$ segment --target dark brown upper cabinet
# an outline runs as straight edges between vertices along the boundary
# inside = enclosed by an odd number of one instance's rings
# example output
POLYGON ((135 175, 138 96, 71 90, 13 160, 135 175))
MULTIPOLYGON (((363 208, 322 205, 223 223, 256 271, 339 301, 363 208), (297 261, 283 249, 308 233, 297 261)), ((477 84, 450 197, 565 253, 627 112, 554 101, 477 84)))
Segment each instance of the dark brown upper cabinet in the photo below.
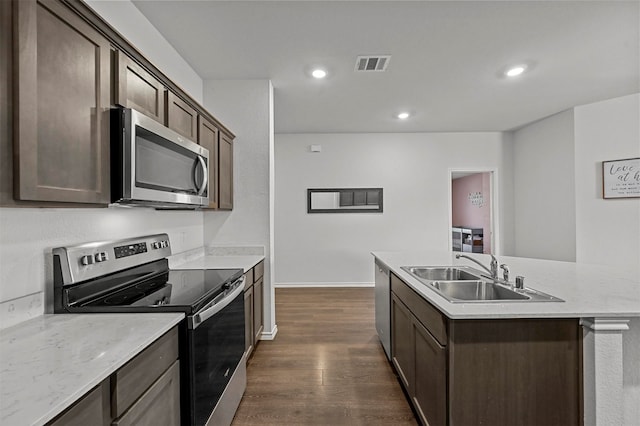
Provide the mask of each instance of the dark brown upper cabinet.
POLYGON ((111 78, 110 55, 111 47, 109 41, 79 16, 59 2, 50 0, 25 0, 11 3, 13 7, 14 117, 13 140, 14 198, 21 200, 50 201, 78 203, 107 204, 110 200, 109 169, 109 117, 111 78))
POLYGON ((218 209, 227 210, 233 210, 233 138, 224 132, 220 132, 219 141, 219 149, 218 153, 219 157, 219 179, 218 184, 219 188, 218 209))
POLYGON ((233 206, 233 134, 221 124, 82 1, 72 0, 32 0, 0 1, 0 206, 69 207, 107 205, 110 201, 110 145, 109 108, 118 105, 138 110, 193 141, 207 147, 210 153, 210 208, 231 210, 233 206))
POLYGON ((217 126, 202 116, 198 116, 198 143, 205 148, 209 150, 209 162, 208 166, 209 172, 209 203, 208 208, 213 209, 218 208, 218 197, 219 191, 218 184, 219 180, 218 173, 219 168, 218 163, 219 130, 218 130, 217 126))
POLYGON ((121 106, 134 109, 150 117, 163 124, 165 123, 165 87, 161 82, 122 52, 116 51, 114 54, 114 103, 121 106))
POLYGON ((12 38, 11 2, 0 1, 0 205, 5 206, 13 203, 12 168, 12 112, 13 108, 12 103, 12 60, 11 56, 12 38))
POLYGON ((198 114, 197 111, 171 91, 167 91, 166 102, 166 125, 173 130, 195 142, 198 138, 197 134, 198 128, 197 118, 198 114))

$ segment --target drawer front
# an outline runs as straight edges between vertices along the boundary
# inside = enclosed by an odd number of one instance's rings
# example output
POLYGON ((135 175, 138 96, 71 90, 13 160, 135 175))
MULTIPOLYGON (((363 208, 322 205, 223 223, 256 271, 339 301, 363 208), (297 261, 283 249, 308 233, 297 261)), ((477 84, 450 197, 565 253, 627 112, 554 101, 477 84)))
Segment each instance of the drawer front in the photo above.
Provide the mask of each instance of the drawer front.
POLYGON ((109 419, 109 381, 107 378, 103 383, 99 385, 87 394, 71 407, 54 420, 47 424, 47 426, 71 426, 102 425, 109 419))
POLYGON ((443 346, 447 346, 447 318, 400 279, 391 272, 391 289, 397 296, 410 310, 414 315, 422 324, 437 340, 443 346))
POLYGON ((120 369, 112 377, 112 390, 111 413, 114 418, 120 417, 178 358, 178 328, 174 327, 150 346, 120 369))
POLYGON ((176 426, 180 426, 180 376, 179 361, 175 361, 171 366, 134 404, 122 417, 113 421, 112 426, 153 426, 157 425, 176 426))
POLYGON ((254 282, 263 277, 264 275, 264 261, 265 260, 261 261, 253 268, 254 272, 254 282))

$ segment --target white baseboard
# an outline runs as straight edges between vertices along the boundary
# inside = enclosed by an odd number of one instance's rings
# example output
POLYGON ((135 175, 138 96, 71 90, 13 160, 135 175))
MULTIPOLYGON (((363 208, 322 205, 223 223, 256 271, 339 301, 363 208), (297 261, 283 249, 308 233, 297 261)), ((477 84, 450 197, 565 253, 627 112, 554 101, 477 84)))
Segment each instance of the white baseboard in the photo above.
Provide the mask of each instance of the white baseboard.
POLYGON ((274 340, 278 331, 278 329, 277 324, 274 326, 272 331, 268 332, 263 331, 260 336, 260 340, 274 340))
POLYGON ((329 282, 331 283, 323 282, 297 282, 293 283, 275 283, 273 287, 276 288, 303 288, 310 287, 308 288, 329 287, 374 287, 374 283, 368 282, 352 283, 354 282, 329 282))

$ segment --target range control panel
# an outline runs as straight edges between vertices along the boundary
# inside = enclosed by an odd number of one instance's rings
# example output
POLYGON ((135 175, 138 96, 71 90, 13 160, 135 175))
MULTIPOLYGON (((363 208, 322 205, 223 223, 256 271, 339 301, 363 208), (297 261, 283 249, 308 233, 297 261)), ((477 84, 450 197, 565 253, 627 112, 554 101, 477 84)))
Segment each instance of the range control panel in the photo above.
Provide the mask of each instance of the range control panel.
POLYGON ((118 246, 114 247, 115 258, 117 259, 138 254, 147 252, 147 244, 143 242, 144 243, 131 244, 133 245, 118 246))
POLYGON ((60 262, 65 286, 71 284, 149 262, 161 259, 171 255, 169 239, 168 234, 156 234, 148 236, 115 241, 109 241, 83 244, 75 246, 55 248, 53 252, 60 262))

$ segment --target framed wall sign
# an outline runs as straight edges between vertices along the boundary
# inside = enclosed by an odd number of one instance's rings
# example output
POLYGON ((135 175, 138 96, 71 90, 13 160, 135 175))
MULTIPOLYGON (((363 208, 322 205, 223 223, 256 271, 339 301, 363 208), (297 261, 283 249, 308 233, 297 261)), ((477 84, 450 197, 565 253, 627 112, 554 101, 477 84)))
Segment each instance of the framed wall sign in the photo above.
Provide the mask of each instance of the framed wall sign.
POLYGON ((603 161, 602 165, 603 169, 603 198, 607 199, 618 198, 640 198, 640 158, 632 158, 619 160, 603 161))

